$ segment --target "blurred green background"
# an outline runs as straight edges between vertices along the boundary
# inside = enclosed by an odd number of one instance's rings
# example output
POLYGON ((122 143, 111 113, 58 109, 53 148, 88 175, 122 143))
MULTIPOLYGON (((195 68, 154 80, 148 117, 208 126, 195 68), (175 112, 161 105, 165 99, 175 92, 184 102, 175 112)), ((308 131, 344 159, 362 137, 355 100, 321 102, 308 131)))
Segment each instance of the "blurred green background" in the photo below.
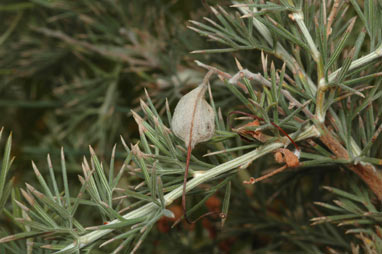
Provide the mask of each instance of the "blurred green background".
POLYGON ((2 0, 0 6, 1 23, 0 52, 0 125, 14 132, 14 151, 17 157, 17 165, 24 162, 29 165, 31 159, 41 159, 48 153, 57 154, 62 145, 72 162, 87 152, 87 145, 95 146, 99 154, 109 154, 114 143, 118 142, 120 134, 129 140, 137 136, 136 127, 129 114, 130 109, 137 106, 145 87, 152 96, 157 98, 158 107, 162 107, 166 96, 172 102, 181 95, 174 87, 174 82, 181 86, 178 75, 183 70, 191 70, 195 67, 192 61, 197 56, 191 56, 189 52, 202 46, 204 41, 193 32, 186 28, 186 21, 192 17, 197 19, 207 13, 200 1, 26 1, 2 0))
MULTIPOLYGON (((59 155, 59 148, 64 146, 69 164, 69 170, 78 171, 75 167, 76 163, 83 155, 88 153, 88 145, 94 146, 98 154, 108 156, 113 145, 118 142, 121 134, 129 143, 138 136, 137 127, 131 116, 130 110, 137 108, 146 88, 160 112, 164 112, 166 97, 172 108, 184 92, 190 89, 202 79, 205 71, 197 67, 193 60, 198 59, 235 72, 234 57, 238 57, 248 68, 259 69, 259 52, 252 52, 206 55, 190 54, 191 51, 210 47, 215 45, 186 27, 189 19, 202 21, 203 17, 211 15, 206 5, 215 5, 217 1, 178 1, 174 0, 135 1, 116 1, 112 0, 92 1, 82 0, 78 1, 42 0, 25 1, 13 0, 2 0, 0 6, 1 27, 0 50, 0 125, 14 132, 14 152, 17 157, 16 164, 29 169, 30 160, 40 161, 48 153, 52 155, 59 155)), ((230 1, 218 1, 222 6, 228 6, 230 1)), ((218 105, 228 105, 217 101, 218 105)))

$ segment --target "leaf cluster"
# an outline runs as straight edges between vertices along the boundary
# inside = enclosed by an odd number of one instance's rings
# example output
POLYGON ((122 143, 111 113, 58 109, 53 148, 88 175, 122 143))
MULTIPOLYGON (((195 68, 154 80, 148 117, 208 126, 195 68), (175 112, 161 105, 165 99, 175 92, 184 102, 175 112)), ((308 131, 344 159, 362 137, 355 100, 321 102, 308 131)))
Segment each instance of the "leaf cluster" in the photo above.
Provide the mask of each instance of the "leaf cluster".
MULTIPOLYGON (((37 250, 41 253, 133 253, 139 249, 150 253, 150 246, 141 244, 146 240, 152 242, 157 238, 173 240, 165 247, 183 250, 245 253, 255 251, 259 253, 362 253, 375 254, 381 252, 381 197, 382 133, 381 109, 378 105, 382 102, 381 77, 382 36, 381 27, 382 5, 374 0, 356 1, 232 1, 232 6, 214 6, 205 21, 190 21, 189 28, 212 41, 211 49, 194 50, 208 60, 194 62, 202 69, 180 68, 173 62, 165 67, 162 52, 169 29, 165 25, 157 31, 120 30, 121 24, 139 22, 129 16, 131 3, 75 1, 39 1, 29 5, 5 5, 9 8, 30 8, 35 5, 43 6, 52 19, 41 26, 32 26, 31 39, 36 45, 39 41, 36 35, 47 37, 47 43, 39 46, 46 49, 59 42, 62 51, 51 51, 46 55, 30 52, 22 62, 32 69, 22 74, 34 76, 66 58, 76 64, 65 66, 58 79, 71 85, 61 88, 61 104, 73 109, 62 114, 68 125, 62 125, 53 135, 61 134, 76 143, 99 141, 99 146, 114 142, 104 133, 117 133, 121 124, 113 113, 117 110, 126 111, 134 106, 120 107, 119 102, 123 96, 122 81, 143 80, 156 85, 131 113, 137 125, 139 136, 130 147, 122 137, 123 150, 113 147, 109 163, 90 147, 90 156, 84 158, 76 170, 80 184, 74 184, 62 149, 59 171, 48 155, 46 166, 32 164, 37 181, 15 189, 9 178, 11 137, 5 146, 0 177, 0 213, 11 225, 3 228, 0 249, 11 253, 30 252, 37 250), (205 210, 218 213, 221 217, 204 218, 194 232, 163 231, 158 225, 182 219, 183 215, 175 212, 183 190, 183 177, 186 166, 187 147, 171 130, 172 104, 201 79, 204 69, 216 75, 211 79, 207 97, 215 116, 216 131, 211 140, 196 146, 190 157, 190 175, 186 188, 188 199, 187 217, 197 218, 205 210), (289 167, 285 157, 282 171, 271 154, 281 148, 293 150, 299 167, 289 167), (225 68, 217 58, 208 59, 210 53, 235 54, 237 64, 225 68), (275 171, 277 176, 255 185, 245 184, 250 177, 272 176, 275 171), (41 55, 52 60, 48 66, 35 65, 41 55), (258 51, 257 59, 242 60, 247 52, 258 51), (89 89, 94 86, 100 89, 95 94, 89 89), (78 31, 70 32, 73 25, 78 25, 78 31), (73 123, 72 114, 80 120, 73 123), (351 176, 354 172, 363 182, 351 176), (256 60, 258 65, 245 64, 256 60), (218 200, 213 208, 209 202, 218 200), (76 133, 78 125, 84 129, 76 133)), ((12 78, 4 77, 4 89, 26 78, 19 73, 12 78)), ((23 48, 26 40, 13 46, 23 48)), ((0 65, 5 66, 7 60, 1 60, 0 65)))

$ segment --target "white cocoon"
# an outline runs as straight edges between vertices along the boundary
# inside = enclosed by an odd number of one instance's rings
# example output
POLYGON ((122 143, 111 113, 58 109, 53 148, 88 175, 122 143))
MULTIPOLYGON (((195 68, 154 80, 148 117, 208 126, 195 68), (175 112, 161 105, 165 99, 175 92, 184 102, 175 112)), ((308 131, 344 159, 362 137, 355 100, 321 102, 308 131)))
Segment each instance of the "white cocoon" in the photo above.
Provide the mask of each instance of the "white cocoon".
POLYGON ((204 95, 206 91, 207 85, 202 84, 182 97, 178 103, 175 109, 171 124, 174 134, 180 138, 185 142, 186 146, 191 145, 191 149, 198 143, 209 140, 213 136, 215 129, 215 125, 214 121, 215 117, 214 111, 204 98, 204 95), (192 136, 190 134, 192 130, 192 136))

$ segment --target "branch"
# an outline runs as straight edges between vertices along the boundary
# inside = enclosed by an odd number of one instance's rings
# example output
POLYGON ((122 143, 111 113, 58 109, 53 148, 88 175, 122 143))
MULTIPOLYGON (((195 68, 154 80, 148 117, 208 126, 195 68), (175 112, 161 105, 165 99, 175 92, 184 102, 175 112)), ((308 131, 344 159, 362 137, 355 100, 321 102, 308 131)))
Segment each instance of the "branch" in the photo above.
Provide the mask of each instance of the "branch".
MULTIPOLYGON (((249 163, 284 146, 284 143, 274 142, 260 147, 252 151, 234 159, 219 165, 201 174, 197 174, 194 178, 187 183, 186 190, 188 192, 201 184, 241 166, 242 165, 249 163)), ((97 230, 79 237, 75 242, 67 246, 61 250, 54 253, 63 253, 70 250, 82 248, 94 242, 113 231, 113 229, 104 229, 102 230, 97 230)), ((123 216, 124 219, 132 219, 148 215, 157 211, 158 207, 155 203, 151 202, 139 208, 128 213, 123 216)), ((319 133, 315 126, 309 126, 294 139, 299 141, 315 137, 319 137, 319 133)), ((166 206, 170 205, 175 200, 181 196, 183 191, 183 185, 180 186, 164 196, 166 206)), ((107 224, 110 225, 121 222, 117 219, 107 224)))
MULTIPOLYGON (((348 168, 359 176, 368 186, 372 190, 379 200, 382 200, 382 175, 376 170, 372 164, 363 162, 360 162, 348 165, 348 168)), ((335 154, 338 159, 349 159, 349 155, 346 149, 342 145, 330 132, 325 125, 321 124, 321 133, 320 140, 335 154)))
MULTIPOLYGON (((199 66, 209 70, 213 70, 222 80, 227 79, 228 79, 231 84, 237 83, 239 85, 241 84, 238 80, 242 78, 242 74, 243 75, 247 78, 256 82, 259 84, 264 85, 270 88, 272 88, 272 83, 268 80, 264 78, 261 74, 257 74, 253 73, 246 69, 240 71, 233 76, 227 73, 220 70, 215 67, 207 65, 201 62, 196 60, 195 63, 199 66)), ((314 119, 314 117, 312 113, 302 104, 291 95, 290 92, 284 89, 281 89, 281 93, 288 99, 290 103, 299 107, 303 108, 302 110, 309 119, 314 119)))

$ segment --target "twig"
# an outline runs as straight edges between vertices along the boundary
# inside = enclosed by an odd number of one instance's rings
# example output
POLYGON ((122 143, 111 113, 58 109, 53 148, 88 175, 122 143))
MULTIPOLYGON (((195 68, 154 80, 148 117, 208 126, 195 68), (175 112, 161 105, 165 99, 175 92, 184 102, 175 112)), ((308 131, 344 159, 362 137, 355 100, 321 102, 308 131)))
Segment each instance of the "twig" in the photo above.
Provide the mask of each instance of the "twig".
POLYGON ((266 179, 283 171, 287 168, 289 167, 286 165, 283 166, 271 172, 260 177, 256 178, 251 177, 249 181, 243 181, 244 184, 253 184, 255 183, 266 179))
MULTIPOLYGON (((374 166, 369 163, 361 162, 360 163, 348 165, 348 168, 359 176, 369 187, 375 194, 379 200, 382 200, 382 176, 379 172, 375 170, 374 166)), ((331 133, 324 124, 321 124, 321 133, 320 140, 335 154, 337 158, 341 159, 349 159, 349 156, 348 152, 342 145, 331 133)))
MULTIPOLYGON (((259 84, 264 85, 270 88, 272 87, 272 83, 266 79, 260 74, 257 74, 253 73, 246 69, 240 71, 233 76, 227 73, 220 70, 215 67, 207 65, 201 62, 196 60, 195 63, 200 66, 209 70, 213 70, 214 71, 221 77, 229 79, 230 84, 231 83, 240 82, 238 81, 243 75, 246 77, 251 80, 253 80, 259 84)), ((309 119, 314 119, 314 115, 310 112, 308 108, 302 106, 304 105, 302 104, 291 95, 290 92, 284 89, 281 89, 281 93, 293 104, 299 107, 300 107, 304 108, 302 110, 309 119)))
MULTIPOLYGON (((275 142, 260 147, 239 157, 236 158, 219 165, 207 171, 203 174, 199 174, 187 183, 186 191, 188 192, 201 184, 240 166, 250 161, 255 160, 284 146, 284 144, 280 142, 275 142)), ((104 229, 100 230, 96 230, 83 236, 78 237, 75 241, 56 253, 63 253, 73 249, 82 248, 92 243, 113 231, 113 229, 104 229)), ((123 219, 130 219, 137 218, 148 215, 155 212, 158 207, 153 201, 124 215, 123 219)), ((320 135, 315 126, 309 126, 296 137, 296 141, 299 141, 314 137, 318 137, 320 135)), ((183 190, 183 186, 180 186, 164 196, 165 204, 167 206, 182 195, 183 190)), ((120 222, 117 218, 107 225, 111 225, 120 222)))

